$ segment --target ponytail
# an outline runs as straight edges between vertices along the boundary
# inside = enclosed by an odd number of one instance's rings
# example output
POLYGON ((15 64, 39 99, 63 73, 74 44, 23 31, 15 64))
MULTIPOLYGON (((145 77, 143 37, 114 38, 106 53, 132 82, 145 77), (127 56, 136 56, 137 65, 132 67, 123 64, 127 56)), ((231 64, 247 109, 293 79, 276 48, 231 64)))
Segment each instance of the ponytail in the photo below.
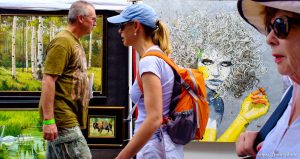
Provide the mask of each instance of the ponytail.
POLYGON ((154 44, 159 46, 162 51, 168 55, 172 53, 169 35, 169 30, 166 24, 166 23, 163 22, 158 20, 156 24, 157 26, 158 27, 154 30, 148 27, 144 27, 145 32, 146 36, 151 36, 152 40, 154 44))

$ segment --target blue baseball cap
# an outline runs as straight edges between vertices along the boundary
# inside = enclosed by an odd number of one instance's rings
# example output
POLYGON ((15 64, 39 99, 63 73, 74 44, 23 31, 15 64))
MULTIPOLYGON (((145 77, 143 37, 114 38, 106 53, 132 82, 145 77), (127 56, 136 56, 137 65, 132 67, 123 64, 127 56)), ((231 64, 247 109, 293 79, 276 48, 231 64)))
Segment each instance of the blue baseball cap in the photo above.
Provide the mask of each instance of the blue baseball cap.
POLYGON ((113 16, 108 18, 108 22, 113 23, 121 23, 134 20, 138 20, 142 24, 154 29, 157 28, 156 23, 158 19, 158 17, 154 10, 154 9, 147 5, 143 4, 132 4, 124 9, 120 14, 120 15, 113 16))

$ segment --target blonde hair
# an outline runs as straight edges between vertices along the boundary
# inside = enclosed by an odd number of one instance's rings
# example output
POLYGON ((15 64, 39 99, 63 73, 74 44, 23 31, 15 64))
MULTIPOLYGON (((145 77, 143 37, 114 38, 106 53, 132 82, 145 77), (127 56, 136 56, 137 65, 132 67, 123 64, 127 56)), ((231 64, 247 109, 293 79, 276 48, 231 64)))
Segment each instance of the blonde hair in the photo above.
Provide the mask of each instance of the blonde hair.
POLYGON ((167 27, 166 23, 163 22, 158 20, 156 24, 157 26, 157 28, 153 30, 153 29, 148 27, 144 25, 145 35, 147 36, 151 36, 152 40, 154 44, 159 46, 162 51, 168 55, 172 53, 170 39, 170 35, 168 27, 167 27))

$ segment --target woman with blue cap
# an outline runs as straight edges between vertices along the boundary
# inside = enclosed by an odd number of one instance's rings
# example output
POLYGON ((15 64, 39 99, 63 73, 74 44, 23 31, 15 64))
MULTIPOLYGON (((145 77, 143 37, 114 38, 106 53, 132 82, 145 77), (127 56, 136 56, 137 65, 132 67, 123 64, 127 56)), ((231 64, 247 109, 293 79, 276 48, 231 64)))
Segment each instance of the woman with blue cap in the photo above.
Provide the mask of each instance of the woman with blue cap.
POLYGON ((169 38, 169 32, 165 23, 159 20, 154 10, 147 5, 138 3, 129 6, 122 11, 119 15, 108 18, 109 23, 120 24, 119 33, 125 46, 131 46, 136 49, 139 54, 142 58, 139 63, 139 73, 137 76, 141 77, 143 91, 141 91, 136 79, 130 91, 130 96, 133 102, 138 104, 138 116, 135 125, 134 135, 131 140, 123 150, 119 154, 116 158, 119 159, 129 159, 136 155, 137 159, 148 159, 152 158, 159 159, 163 158, 182 159, 183 157, 183 146, 173 143, 170 138, 165 129, 161 124, 163 116, 166 116, 169 112, 169 107, 171 99, 174 82, 174 75, 172 69, 164 60, 154 56, 149 56, 143 57, 147 52, 151 51, 160 52, 167 55, 171 53, 169 38))
POLYGON ((271 46, 272 51, 272 55, 277 66, 277 69, 280 74, 289 76, 292 81, 293 89, 292 96, 286 109, 274 128, 270 131, 263 142, 258 145, 255 149, 253 147, 255 139, 259 132, 246 132, 241 134, 236 144, 236 154, 241 157, 248 155, 258 159, 275 158, 287 158, 300 159, 300 89, 300 12, 300 1, 286 1, 272 0, 274 1, 238 0, 238 9, 241 16, 250 24, 263 34, 265 34, 267 43, 271 46))

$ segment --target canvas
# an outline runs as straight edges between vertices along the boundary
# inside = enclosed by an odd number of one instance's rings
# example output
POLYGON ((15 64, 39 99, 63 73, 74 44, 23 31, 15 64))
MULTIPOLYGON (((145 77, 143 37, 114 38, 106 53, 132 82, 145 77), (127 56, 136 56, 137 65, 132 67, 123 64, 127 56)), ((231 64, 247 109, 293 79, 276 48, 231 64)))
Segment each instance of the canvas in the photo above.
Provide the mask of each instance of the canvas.
POLYGON ((207 140, 199 140, 202 141, 209 141, 234 142, 242 131, 235 130, 238 126, 243 130, 259 130, 278 104, 285 87, 281 76, 277 73, 276 66, 269 56, 271 56, 271 51, 265 42, 265 37, 260 34, 250 26, 243 21, 238 14, 236 6, 236 1, 214 1, 172 0, 145 0, 144 2, 154 8, 158 14, 161 20, 165 21, 170 29, 171 41, 173 52, 171 55, 172 59, 179 65, 198 69, 204 73, 208 99, 210 103, 210 118, 206 130, 207 140), (266 93, 262 96, 270 102, 260 105, 261 111, 257 116, 254 116, 249 125, 238 120, 242 109, 249 108, 255 107, 249 101, 248 94, 255 91, 261 94, 266 93), (234 132, 228 136, 228 131, 234 132), (168 9, 164 8, 168 5, 168 9))

